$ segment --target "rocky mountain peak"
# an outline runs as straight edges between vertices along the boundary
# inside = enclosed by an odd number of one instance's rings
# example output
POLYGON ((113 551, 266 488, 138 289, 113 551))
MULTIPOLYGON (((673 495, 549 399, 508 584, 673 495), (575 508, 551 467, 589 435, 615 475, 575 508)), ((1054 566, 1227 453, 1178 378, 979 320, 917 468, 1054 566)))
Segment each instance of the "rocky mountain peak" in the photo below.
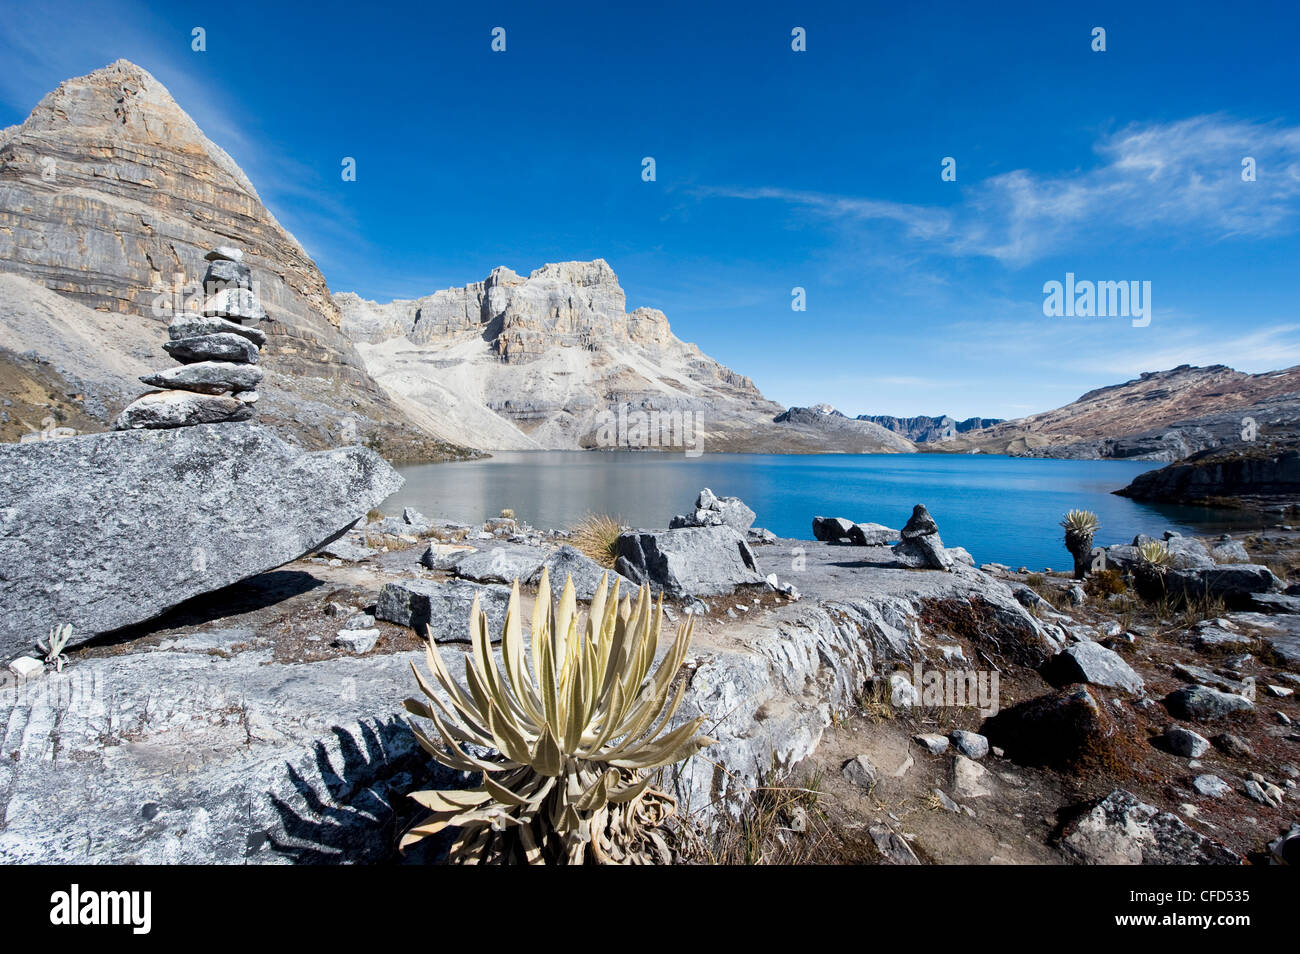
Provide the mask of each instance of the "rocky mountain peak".
POLYGON ((142 142, 205 158, 226 174, 237 187, 258 198, 254 187, 231 157, 209 140, 162 83, 148 71, 126 59, 121 59, 81 77, 69 78, 41 99, 25 122, 4 132, 30 139, 45 138, 67 139, 70 135, 100 141, 107 149, 110 160, 117 152, 114 143, 142 142))
MULTIPOLYGON (((339 314, 323 276, 299 243, 275 219, 231 156, 207 138, 154 75, 127 60, 120 60, 89 74, 65 81, 41 99, 25 122, 0 132, 0 270, 54 292, 78 307, 63 311, 85 324, 87 311, 123 315, 118 343, 127 349, 157 334, 175 311, 201 307, 206 253, 222 245, 242 247, 253 285, 268 315, 263 420, 311 446, 329 446, 345 435, 371 434, 383 424, 388 434, 428 441, 396 408, 368 374, 351 341, 338 331, 339 314)), ((121 405, 107 410, 110 421, 139 387, 114 355, 103 354, 96 373, 103 380, 69 383, 69 393, 83 392, 93 383, 121 393, 121 405)), ((44 356, 43 343, 53 349, 66 331, 46 321, 44 334, 25 321, 21 350, 44 356)), ((10 322, 7 337, 0 327, 0 350, 17 343, 17 322, 10 322)), ((35 307, 33 295, 10 303, 19 311, 35 307)), ((66 364, 63 353, 49 356, 66 364)))
MULTIPOLYGON (((334 297, 342 311, 345 331, 357 342, 373 343, 401 336, 418 344, 444 343, 480 335, 499 359, 509 363, 528 363, 553 347, 601 352, 631 346, 656 350, 695 347, 676 340, 664 312, 643 306, 626 312, 626 296, 612 267, 603 259, 544 264, 525 278, 506 266, 497 266, 484 281, 445 290, 414 300, 399 300, 384 304, 367 301, 347 292, 334 297)), ((694 349, 693 355, 703 366, 715 364, 694 349)), ((741 378, 723 367, 731 383, 741 378)))
POLYGON ((582 287, 607 286, 612 293, 623 294, 617 277, 609 263, 601 257, 588 262, 574 261, 546 264, 532 272, 529 276, 529 280, 544 279, 582 287))

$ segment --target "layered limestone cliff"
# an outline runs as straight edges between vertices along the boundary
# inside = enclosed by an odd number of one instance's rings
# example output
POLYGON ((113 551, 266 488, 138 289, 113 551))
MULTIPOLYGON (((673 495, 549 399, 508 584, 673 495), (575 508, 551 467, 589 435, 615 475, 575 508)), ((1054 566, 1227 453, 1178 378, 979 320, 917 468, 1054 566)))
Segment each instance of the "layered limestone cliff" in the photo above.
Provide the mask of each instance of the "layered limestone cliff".
MULTIPOLYGON (((68 332, 52 326, 47 343, 34 329, 44 316, 86 324, 90 312, 110 315, 123 346, 93 359, 80 380, 57 383, 50 390, 67 394, 120 392, 124 404, 140 385, 121 376, 134 350, 135 330, 147 345, 159 336, 174 308, 201 305, 198 283, 204 273, 203 254, 220 244, 243 247, 259 296, 268 313, 262 422, 310 447, 365 440, 396 456, 438 456, 446 451, 400 412, 367 373, 350 340, 339 330, 340 317, 324 278, 298 242, 275 220, 234 160, 206 137, 153 75, 123 59, 86 76, 68 80, 42 99, 25 123, 0 131, 0 270, 29 284, 11 281, 2 289, 5 312, 25 317, 24 349, 57 367, 63 359, 55 340, 68 332), (71 309, 38 302, 33 288, 48 289, 67 300, 71 309)), ((105 428, 118 406, 106 416, 88 415, 105 428)))
POLYGON ((675 451, 911 451, 911 443, 867 424, 851 448, 839 447, 817 428, 774 421, 783 408, 764 398, 750 379, 727 368, 674 335, 663 312, 643 306, 627 312, 626 295, 609 263, 599 260, 547 264, 524 277, 505 267, 495 268, 485 280, 416 299, 379 304, 348 293, 335 294, 344 330, 356 343, 370 373, 414 415, 427 414, 447 439, 490 449, 634 448, 675 451))

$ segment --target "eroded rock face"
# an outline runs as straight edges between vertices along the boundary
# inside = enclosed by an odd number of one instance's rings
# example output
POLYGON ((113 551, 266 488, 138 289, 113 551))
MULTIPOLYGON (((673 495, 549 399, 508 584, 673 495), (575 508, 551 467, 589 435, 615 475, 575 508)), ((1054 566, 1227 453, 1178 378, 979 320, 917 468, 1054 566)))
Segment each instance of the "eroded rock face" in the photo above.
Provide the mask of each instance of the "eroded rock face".
POLYGON ((0 513, 0 600, 7 609, 0 617, 0 655, 26 649, 54 624, 71 623, 74 642, 151 618, 181 602, 299 558, 341 535, 360 517, 400 487, 403 479, 373 451, 351 448, 307 454, 292 448, 259 425, 208 424, 171 430, 130 430, 0 447, 0 465, 7 491, 0 513))
POLYGON ((547 264, 525 276, 499 266, 483 281, 410 300, 376 303, 345 292, 335 296, 346 332, 353 338, 372 373, 389 389, 430 412, 468 440, 490 449, 523 448, 638 447, 695 453, 732 447, 737 435, 752 441, 755 430, 768 426, 779 407, 765 400, 749 379, 725 367, 673 335, 663 313, 646 307, 628 311, 626 296, 609 262, 598 260, 547 264), (701 443, 707 421, 708 447, 701 443))
POLYGON ((1177 816, 1142 802, 1130 792, 1118 788, 1069 825, 1061 843, 1062 850, 1084 864, 1241 864, 1244 860, 1234 852, 1194 830, 1177 816))

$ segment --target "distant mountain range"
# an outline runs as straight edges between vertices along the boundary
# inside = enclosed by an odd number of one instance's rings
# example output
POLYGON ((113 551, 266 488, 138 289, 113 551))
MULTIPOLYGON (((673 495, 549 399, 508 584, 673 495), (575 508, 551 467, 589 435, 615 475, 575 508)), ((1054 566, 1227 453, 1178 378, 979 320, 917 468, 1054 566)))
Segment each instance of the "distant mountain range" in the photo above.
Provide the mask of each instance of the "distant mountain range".
MULTIPOLYGON (((863 414, 851 419, 878 425, 917 444, 939 443, 953 439, 959 435, 1001 423, 1001 419, 974 417, 959 421, 945 414, 937 417, 923 416, 904 418, 885 415, 871 415, 863 414)), ((824 415, 848 419, 842 412, 827 404, 819 404, 807 409, 824 415)))

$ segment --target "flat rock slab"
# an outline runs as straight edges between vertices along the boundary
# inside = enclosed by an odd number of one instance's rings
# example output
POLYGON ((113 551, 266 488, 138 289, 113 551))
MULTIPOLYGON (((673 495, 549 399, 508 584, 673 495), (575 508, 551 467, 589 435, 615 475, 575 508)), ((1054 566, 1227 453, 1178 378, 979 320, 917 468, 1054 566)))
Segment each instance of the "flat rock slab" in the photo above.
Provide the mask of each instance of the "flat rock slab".
POLYGON ((169 323, 168 332, 170 340, 176 340, 218 333, 230 333, 245 337, 260 348, 266 344, 266 334, 255 327, 247 326, 220 317, 199 315, 191 312, 187 312, 174 316, 169 323))
MULTIPOLYGON (((165 864, 381 863, 394 860, 394 833, 416 818, 405 793, 418 788, 455 786, 454 772, 440 770, 419 748, 400 704, 417 690, 409 665, 423 654, 349 656, 311 663, 278 664, 269 646, 242 650, 234 633, 212 632, 178 640, 171 649, 79 660, 61 674, 51 673, 35 684, 0 690, 0 818, 0 863, 165 864), (235 652, 230 658, 213 652, 214 647, 235 652)), ((449 655, 448 664, 459 674, 459 663, 449 655)))
POLYGON ((345 538, 341 538, 332 542, 319 550, 318 555, 351 563, 361 562, 375 557, 380 551, 361 545, 345 538))
POLYGON ((497 583, 510 584, 517 580, 525 582, 538 573, 548 554, 546 550, 540 547, 516 544, 503 545, 458 555, 457 559, 449 562, 449 568, 459 577, 483 583, 497 583))
POLYGON ((163 350, 181 363, 194 363, 202 361, 224 361, 255 364, 259 361, 258 346, 243 336, 227 332, 219 332, 172 340, 162 343, 163 350))
POLYGON ((356 520, 402 486, 402 478, 374 452, 357 447, 303 454, 256 424, 218 424, 163 430, 118 431, 53 441, 0 445, 0 472, 7 490, 0 511, 0 648, 1 657, 23 650, 57 622, 73 625, 73 643, 156 616, 183 601, 280 566, 315 551, 345 532, 356 520))
POLYGON ((1265 642, 1284 662, 1287 667, 1294 671, 1300 671, 1300 634, 1290 634, 1265 637, 1265 642))
POLYGON ((144 395, 126 407, 115 421, 115 429, 122 431, 137 429, 169 429, 201 424, 248 421, 254 416, 255 410, 250 403, 226 395, 198 393, 188 390, 167 390, 144 395))
POLYGON ((210 394, 254 390, 263 379, 263 370, 256 365, 218 361, 202 361, 140 376, 140 380, 147 385, 168 389, 179 389, 210 394))

